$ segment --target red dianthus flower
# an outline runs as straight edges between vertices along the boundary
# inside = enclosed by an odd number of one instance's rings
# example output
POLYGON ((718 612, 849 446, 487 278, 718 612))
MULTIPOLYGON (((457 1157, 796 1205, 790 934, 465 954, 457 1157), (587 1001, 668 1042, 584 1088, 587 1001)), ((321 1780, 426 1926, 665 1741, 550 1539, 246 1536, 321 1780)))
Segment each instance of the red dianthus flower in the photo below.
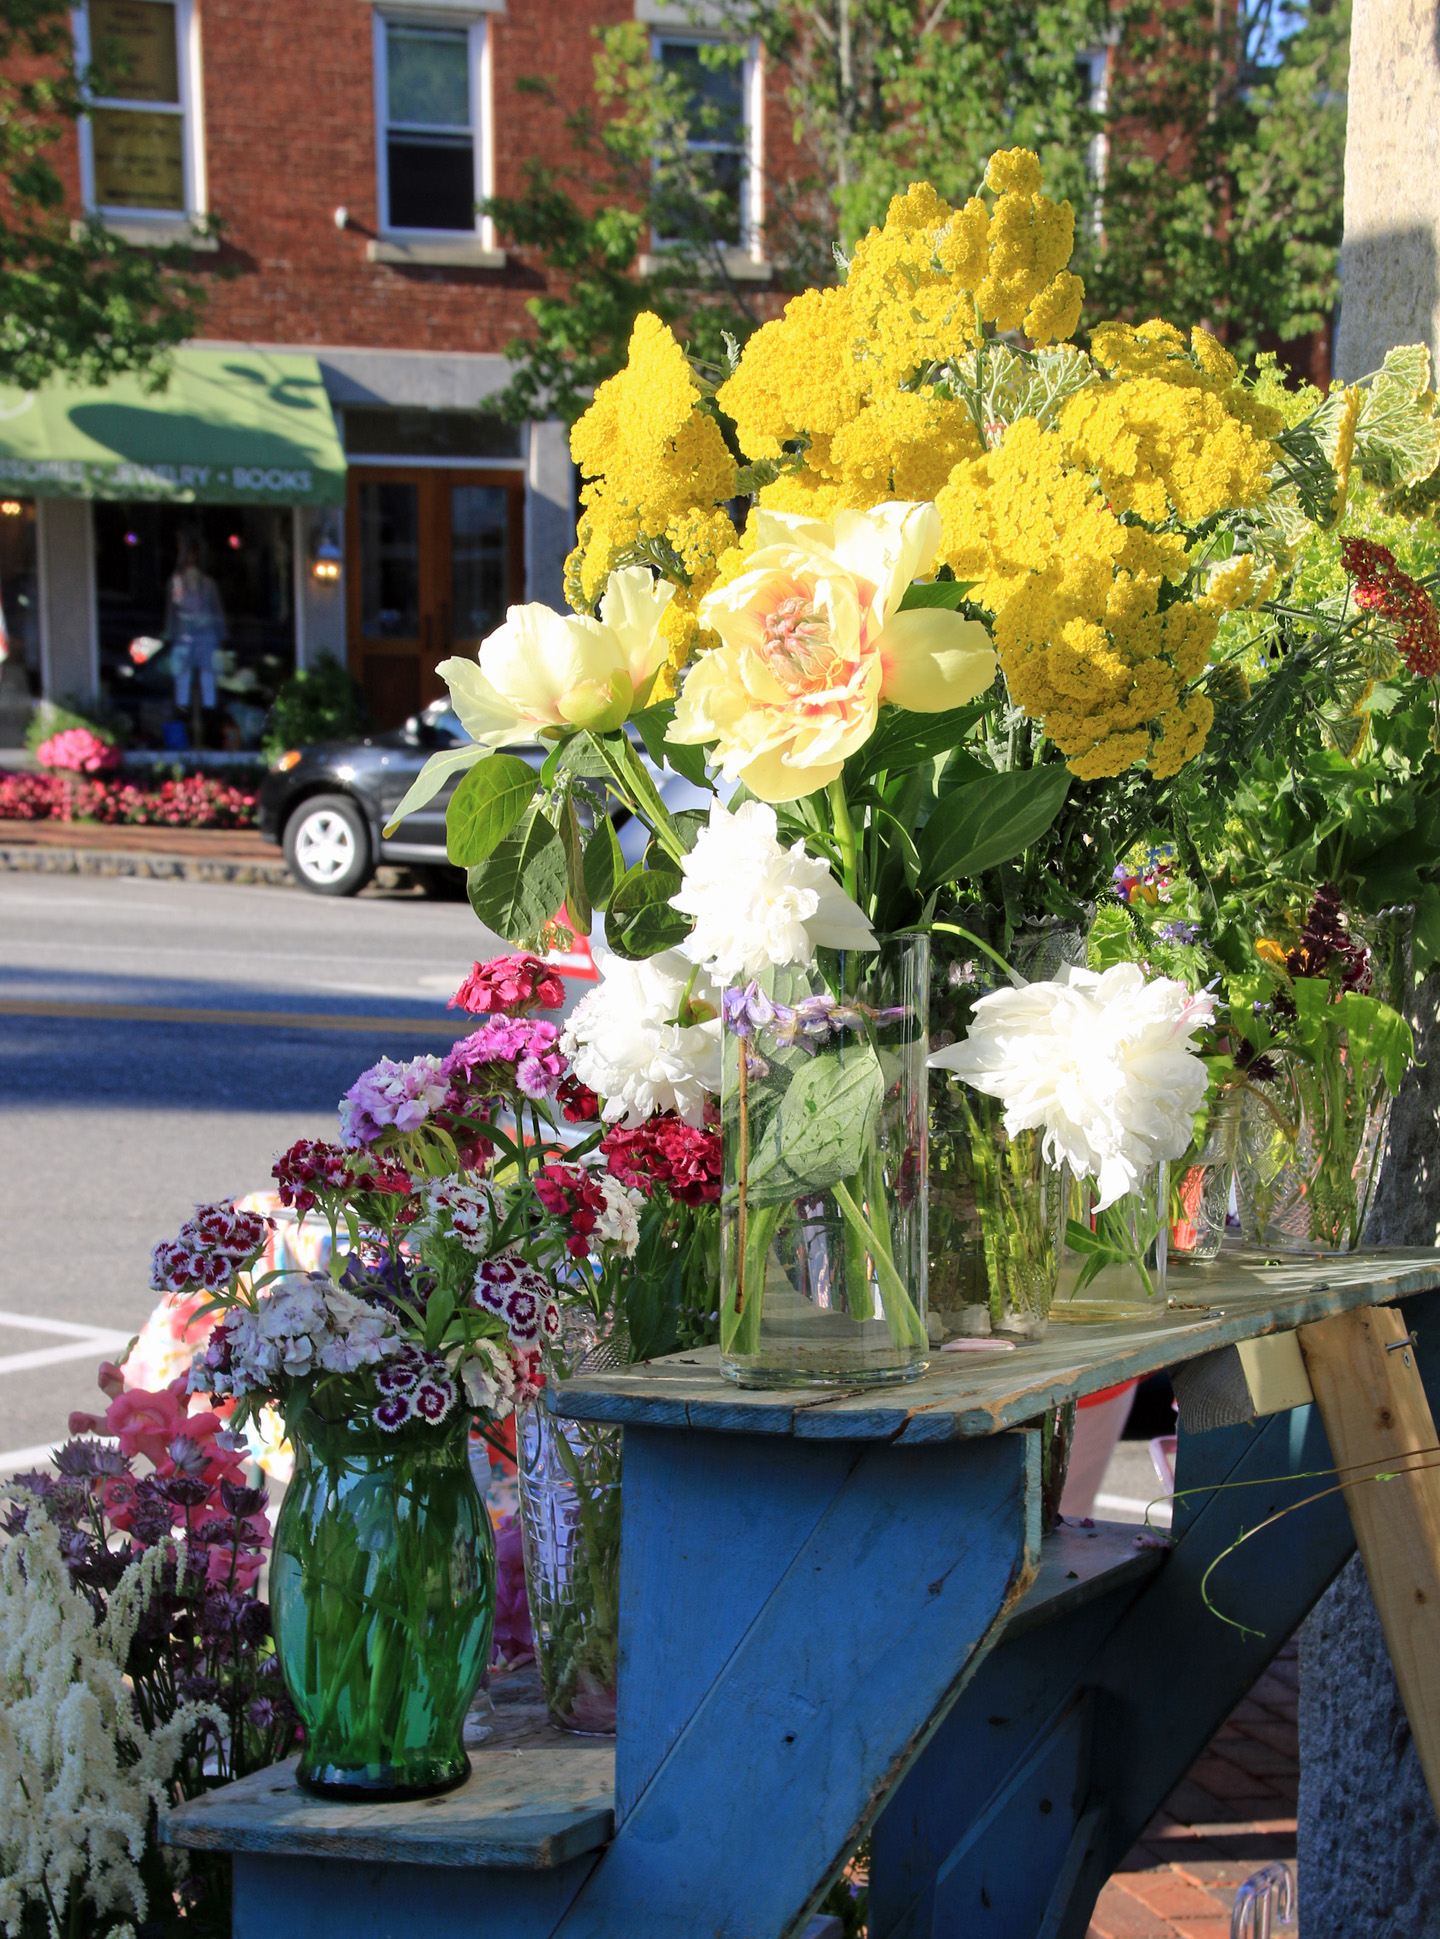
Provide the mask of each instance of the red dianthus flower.
POLYGON ((563 979, 557 971, 533 955, 521 953, 475 964, 448 1005, 476 1015, 494 1013, 517 1015, 536 1008, 561 1006, 565 996, 563 979))

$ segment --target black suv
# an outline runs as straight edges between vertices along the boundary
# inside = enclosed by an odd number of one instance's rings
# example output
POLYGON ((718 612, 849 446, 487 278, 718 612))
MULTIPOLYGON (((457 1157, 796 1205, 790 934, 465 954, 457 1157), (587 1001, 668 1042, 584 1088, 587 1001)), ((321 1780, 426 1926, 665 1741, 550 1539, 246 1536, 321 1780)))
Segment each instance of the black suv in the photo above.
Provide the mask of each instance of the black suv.
MULTIPOLYGON (((279 756, 262 782, 259 795, 259 831, 282 847, 291 873, 301 887, 320 895, 356 895, 382 863, 447 868, 445 810, 459 775, 423 808, 405 818, 390 840, 383 836, 382 828, 432 753, 469 739, 447 702, 437 701, 389 733, 289 750, 279 756)), ((539 748, 519 747, 510 751, 540 763, 544 756, 539 748)))

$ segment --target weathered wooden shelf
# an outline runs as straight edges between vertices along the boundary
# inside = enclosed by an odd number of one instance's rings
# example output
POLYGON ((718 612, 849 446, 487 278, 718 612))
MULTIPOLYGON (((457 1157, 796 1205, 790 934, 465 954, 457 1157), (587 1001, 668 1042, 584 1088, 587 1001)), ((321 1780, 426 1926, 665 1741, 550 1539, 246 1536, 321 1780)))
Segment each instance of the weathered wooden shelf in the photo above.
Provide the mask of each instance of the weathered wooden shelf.
POLYGON ((1285 1331, 1361 1305, 1383 1303, 1440 1287, 1440 1267, 1433 1249, 1376 1249, 1344 1258, 1308 1259, 1282 1265, 1221 1261, 1212 1266, 1177 1266, 1170 1273, 1170 1298, 1153 1318, 1078 1326, 1053 1323, 1046 1338, 1013 1351, 933 1353, 928 1370, 916 1380, 881 1388, 752 1390, 738 1388, 720 1373, 718 1348, 673 1355, 611 1374, 590 1374, 550 1389, 551 1404, 565 1417, 602 1422, 826 1439, 880 1440, 905 1446, 987 1435, 1034 1419, 1046 1409, 1259 1334, 1285 1331))
POLYGON ((604 1846, 614 1834, 614 1742, 572 1736, 549 1725, 542 1703, 498 1704, 494 1732, 471 1751, 472 1773, 464 1785, 440 1797, 399 1803, 331 1803, 310 1796, 295 1783, 295 1757, 175 1808, 161 1820, 161 1839, 172 1846, 264 1854, 442 1866, 549 1869, 604 1846))

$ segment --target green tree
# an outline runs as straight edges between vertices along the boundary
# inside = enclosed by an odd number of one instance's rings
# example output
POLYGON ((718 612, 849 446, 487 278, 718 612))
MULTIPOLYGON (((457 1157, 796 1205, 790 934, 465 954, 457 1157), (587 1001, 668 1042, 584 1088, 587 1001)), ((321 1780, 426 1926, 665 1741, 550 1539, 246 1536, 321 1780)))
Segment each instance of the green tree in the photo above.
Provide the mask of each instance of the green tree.
POLYGON ((47 152, 84 110, 87 85, 97 78, 76 67, 67 6, 60 0, 0 0, 0 323, 0 382, 33 389, 57 373, 99 384, 124 371, 138 370, 156 384, 163 383, 167 354, 195 330, 202 294, 198 284, 177 271, 184 252, 136 249, 93 220, 71 229, 63 186, 47 152))
POLYGON ((1130 0, 1120 19, 1107 114, 1109 130, 1100 211, 1100 246, 1087 266, 1087 314, 1142 319, 1159 313, 1182 325, 1204 323, 1244 360, 1266 343, 1285 342, 1325 326, 1338 297, 1338 254, 1342 225, 1350 0, 1181 0, 1156 8, 1150 0, 1130 0))

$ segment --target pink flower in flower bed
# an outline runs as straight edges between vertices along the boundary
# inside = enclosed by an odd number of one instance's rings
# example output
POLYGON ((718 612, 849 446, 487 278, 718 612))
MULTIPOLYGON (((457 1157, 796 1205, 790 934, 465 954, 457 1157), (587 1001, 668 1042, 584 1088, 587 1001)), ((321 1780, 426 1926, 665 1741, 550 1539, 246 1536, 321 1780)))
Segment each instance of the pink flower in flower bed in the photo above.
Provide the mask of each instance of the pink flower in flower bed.
POLYGON ((158 790, 142 788, 131 782, 66 772, 35 774, 0 773, 0 819, 86 821, 104 824, 147 825, 200 828, 236 828, 253 826, 256 815, 256 796, 203 775, 163 783, 158 790))
POLYGON ((82 773, 102 773, 120 764, 119 750, 85 728, 72 728, 53 735, 36 747, 36 758, 42 767, 82 773))

